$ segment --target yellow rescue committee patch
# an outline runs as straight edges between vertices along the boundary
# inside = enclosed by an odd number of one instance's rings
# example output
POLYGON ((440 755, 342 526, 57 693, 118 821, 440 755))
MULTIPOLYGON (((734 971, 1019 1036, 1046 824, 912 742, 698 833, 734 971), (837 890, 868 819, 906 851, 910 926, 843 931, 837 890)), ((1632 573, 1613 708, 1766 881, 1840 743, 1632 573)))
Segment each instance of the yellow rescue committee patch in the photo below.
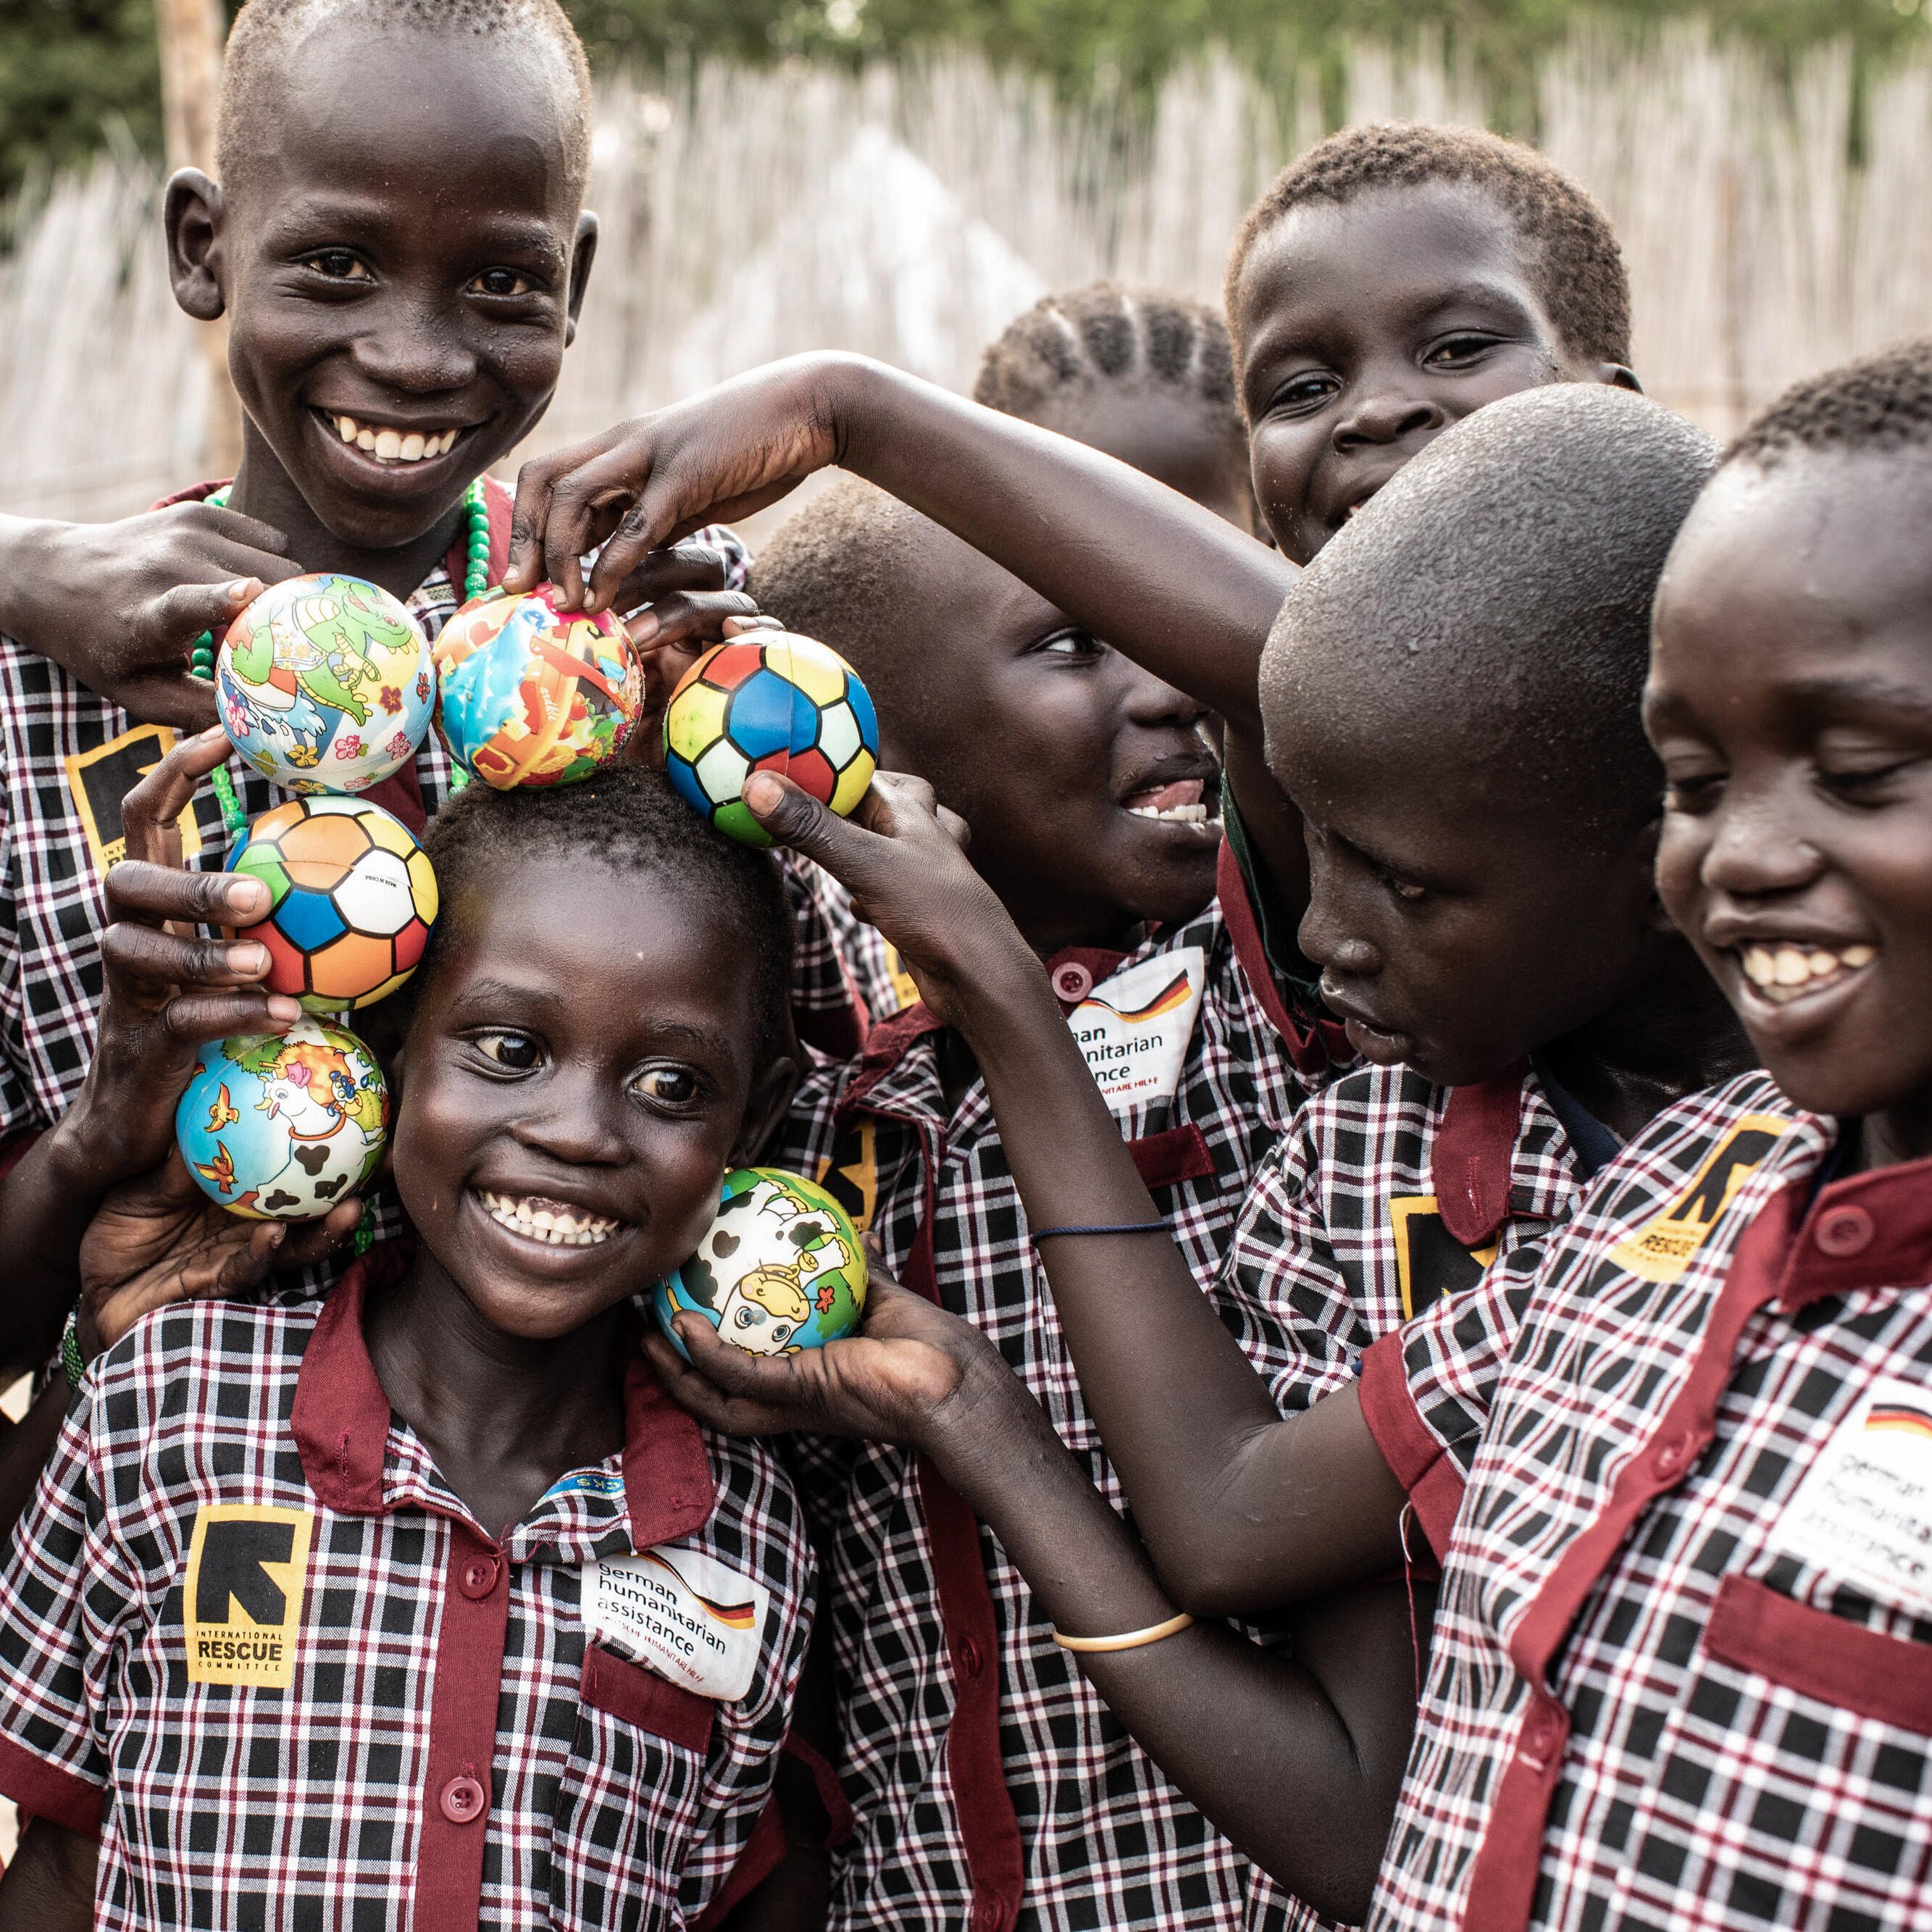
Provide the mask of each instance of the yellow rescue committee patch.
POLYGON ((265 1505, 206 1504, 197 1514, 191 1541, 183 1604, 189 1678, 195 1682, 289 1688, 293 1682, 296 1634, 299 1626, 314 1519, 311 1511, 265 1505))
POLYGON ((1660 1214, 1622 1239, 1610 1252, 1610 1262, 1648 1280, 1669 1281, 1680 1275, 1714 1229, 1737 1192, 1792 1124, 1777 1116, 1754 1114, 1742 1116, 1732 1126, 1687 1189, 1660 1214))
POLYGON ((885 953, 886 970, 900 1010, 904 1010, 919 1004, 921 998, 916 983, 905 968, 897 947, 887 944, 885 953))
POLYGON ((875 1121, 862 1116, 839 1127, 830 1156, 821 1163, 816 1179, 847 1214, 857 1231, 862 1232, 869 1228, 877 1204, 878 1184, 875 1121))
MULTIPOLYGON (((150 724, 137 727, 91 752, 67 756, 64 763, 70 788, 98 872, 102 876, 127 855, 121 816, 122 800, 138 782, 154 768, 176 742, 176 734, 166 726, 150 724)), ((202 850, 200 832, 191 805, 181 813, 178 821, 184 859, 193 859, 202 850)))
POLYGON ((1395 1239, 1399 1287, 1405 1321, 1438 1300, 1460 1293, 1477 1283, 1498 1253, 1498 1243, 1494 1242, 1472 1250, 1458 1242, 1442 1222, 1437 1196, 1432 1195, 1391 1196, 1388 1204, 1392 1232, 1395 1239))

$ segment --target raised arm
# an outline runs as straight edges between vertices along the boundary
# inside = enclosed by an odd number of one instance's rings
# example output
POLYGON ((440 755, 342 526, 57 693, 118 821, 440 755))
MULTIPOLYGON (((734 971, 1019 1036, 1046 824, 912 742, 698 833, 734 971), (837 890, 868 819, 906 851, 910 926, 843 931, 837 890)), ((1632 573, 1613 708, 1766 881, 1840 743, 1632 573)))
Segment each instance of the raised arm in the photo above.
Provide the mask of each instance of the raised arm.
MULTIPOLYGON (((1202 1623, 1132 1648, 1070 1652, 1073 1661, 1166 1774, 1241 1850, 1326 1916, 1356 1924, 1364 1916, 1403 1770, 1415 1709, 1416 1642, 1426 1642, 1432 1597, 1425 1587, 1412 1604, 1399 1580, 1330 1595, 1291 1613, 1284 1648, 1268 1649, 1223 1627, 1202 1623)), ((746 1434, 797 1428, 915 1443, 994 1534, 1058 1631, 1072 1638, 1104 1637, 1155 1628, 1177 1616, 1177 1600, 1156 1576, 1140 1546, 1057 1438, 1046 1415, 983 1335, 956 1316, 897 1288, 876 1284, 862 1336, 791 1358, 757 1358, 727 1347, 695 1316, 678 1324, 697 1366, 686 1365, 657 1337, 649 1344, 661 1374, 681 1401, 711 1426, 746 1434)))
POLYGON ((1111 457, 860 356, 814 353, 770 365, 524 467, 519 478, 508 582, 526 589, 547 575, 572 596, 583 584, 578 557, 608 536, 587 586, 587 602, 602 606, 646 550, 710 521, 743 516, 778 500, 811 472, 835 464, 857 473, 952 530, 1114 646, 1259 740, 1258 666, 1268 630, 1297 572, 1280 554, 1192 502, 1111 457))
MULTIPOLYGON (((1286 1420, 1169 1239, 1160 1232, 1045 1239, 1040 1248, 1069 1349, 1108 1455, 1130 1495, 1137 1526, 1168 1591, 1186 1607, 1221 1615, 1312 1597, 1397 1567, 1406 1493, 1374 1443, 1352 1389, 1286 1420)), ((776 837, 824 865, 852 891, 856 909, 891 938, 932 1008, 974 1047, 1030 1226, 1145 1228, 1161 1220, 1034 957, 943 824, 920 782, 881 774, 855 824, 837 820, 795 788, 760 776, 748 788, 748 801, 776 837)))

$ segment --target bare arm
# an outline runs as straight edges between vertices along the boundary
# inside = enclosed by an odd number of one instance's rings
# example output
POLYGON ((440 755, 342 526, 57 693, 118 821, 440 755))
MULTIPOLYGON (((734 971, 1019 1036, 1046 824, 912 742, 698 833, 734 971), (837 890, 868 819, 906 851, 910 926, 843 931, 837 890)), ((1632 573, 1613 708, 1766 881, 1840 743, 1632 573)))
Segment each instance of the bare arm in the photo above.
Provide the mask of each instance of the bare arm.
MULTIPOLYGON (((1402 1778, 1414 1713, 1415 1658, 1408 1603, 1400 1582, 1330 1596, 1293 1614, 1287 1649, 1267 1649, 1222 1627, 1202 1624, 1135 1650, 1069 1654, 1138 1742, 1216 1827, 1283 1884, 1328 1916, 1355 1923, 1364 1916, 1402 1778)), ((652 1358, 677 1398, 712 1427, 757 1434, 794 1427, 916 1443, 992 1531, 1055 1628, 1070 1635, 1114 1635, 1166 1622, 1176 1606, 1134 1538, 1054 1434, 1048 1420, 983 1336, 959 1318, 896 1288, 876 1286, 862 1336, 788 1358, 755 1358, 727 1347, 695 1316, 680 1322, 694 1368, 652 1337, 652 1358)), ((1426 1591, 1417 1606, 1424 1643, 1430 1604, 1426 1591)))
POLYGON ((0 1880, 0 1932, 87 1932, 92 1923, 98 1847, 94 1842, 44 1818, 30 1822, 13 1858, 0 1880))
POLYGON ((1258 740, 1258 668, 1263 644, 1297 570, 1278 554, 1196 504, 1115 459, 860 356, 815 353, 770 365, 570 449, 526 464, 520 476, 508 582, 525 589, 547 576, 573 596, 583 581, 578 557, 608 534, 586 590, 592 608, 607 602, 646 550, 710 521, 746 514, 780 499, 808 473, 836 464, 860 475, 953 531, 1106 640, 1258 740))
MULTIPOLYGON (((1400 1522, 1406 1496, 1371 1437, 1352 1388, 1286 1420, 1171 1241, 1160 1234, 1048 1238, 1040 1249, 1082 1388, 1164 1584, 1186 1607, 1220 1615, 1299 1600, 1388 1572, 1401 1561, 1400 1522)), ((773 835, 824 865, 852 890, 856 909, 893 940, 930 1006, 971 1042, 999 1124, 1001 1142, 1032 1226, 1143 1226, 1161 1220, 1032 953, 934 812, 928 788, 895 775, 881 775, 855 823, 838 820, 794 788, 754 779, 753 806, 773 835)))

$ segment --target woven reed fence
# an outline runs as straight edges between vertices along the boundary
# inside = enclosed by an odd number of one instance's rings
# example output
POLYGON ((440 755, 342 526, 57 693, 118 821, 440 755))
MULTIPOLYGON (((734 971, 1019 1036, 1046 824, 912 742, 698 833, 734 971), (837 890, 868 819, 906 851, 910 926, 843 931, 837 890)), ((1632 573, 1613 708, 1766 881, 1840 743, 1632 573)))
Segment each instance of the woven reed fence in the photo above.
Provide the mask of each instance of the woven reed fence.
MULTIPOLYGON (((1313 89, 1285 103, 1216 55, 1170 78, 1150 120, 1100 104, 1076 109, 964 56, 860 74, 703 68, 669 94, 614 81, 601 92, 592 194, 604 234, 584 325, 540 442, 573 438, 772 356, 814 346, 856 348, 960 386, 985 340, 1041 292, 1106 274, 1216 296, 1228 240, 1244 208, 1282 163, 1324 131, 1313 89)), ((1827 46, 1780 80, 1748 52, 1678 28, 1636 50, 1580 37, 1548 62, 1540 82, 1542 143, 1603 200, 1622 236, 1636 291, 1638 364, 1652 392, 1723 434, 1794 376, 1932 325, 1932 228, 1922 202, 1932 172, 1932 54, 1856 86, 1849 54, 1827 46)), ((207 374, 164 283, 154 172, 124 154, 46 187, 14 219, 14 247, 0 262, 0 508, 96 518, 124 512, 200 471, 207 374)), ((1402 58, 1363 45, 1347 62, 1347 116, 1480 121, 1480 90, 1428 47, 1402 58)))

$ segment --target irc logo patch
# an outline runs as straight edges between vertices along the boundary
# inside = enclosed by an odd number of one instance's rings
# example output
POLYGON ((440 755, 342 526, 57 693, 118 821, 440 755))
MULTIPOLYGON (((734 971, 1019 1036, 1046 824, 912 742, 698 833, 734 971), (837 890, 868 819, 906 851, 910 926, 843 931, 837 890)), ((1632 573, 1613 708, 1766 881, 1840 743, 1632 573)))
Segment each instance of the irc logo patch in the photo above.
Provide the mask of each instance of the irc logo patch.
POLYGON ((1477 1283, 1498 1251, 1496 1242, 1476 1250, 1462 1246, 1444 1226, 1436 1195, 1391 1196, 1388 1206, 1394 1240, 1403 1318, 1406 1321, 1438 1300, 1458 1294, 1477 1283))
MULTIPOLYGON (((121 817, 122 797, 159 763, 176 742, 176 734, 165 725, 140 725, 92 752, 68 756, 64 761, 71 795, 98 873, 102 875, 126 856, 126 840, 121 817)), ((193 859, 201 850, 201 839, 192 803, 182 811, 178 820, 184 859, 193 859)))
POLYGON ((185 1585, 184 1610, 189 1678, 195 1682, 289 1688, 293 1680, 296 1634, 300 1622, 314 1518, 311 1512, 270 1506, 215 1504, 201 1507, 194 1528, 185 1585))
POLYGON ((1681 1274, 1713 1230, 1738 1190, 1792 1124, 1774 1115, 1747 1114, 1736 1123, 1685 1190, 1660 1214, 1625 1237, 1610 1251, 1610 1262, 1645 1279, 1659 1282, 1672 1281, 1681 1274))

